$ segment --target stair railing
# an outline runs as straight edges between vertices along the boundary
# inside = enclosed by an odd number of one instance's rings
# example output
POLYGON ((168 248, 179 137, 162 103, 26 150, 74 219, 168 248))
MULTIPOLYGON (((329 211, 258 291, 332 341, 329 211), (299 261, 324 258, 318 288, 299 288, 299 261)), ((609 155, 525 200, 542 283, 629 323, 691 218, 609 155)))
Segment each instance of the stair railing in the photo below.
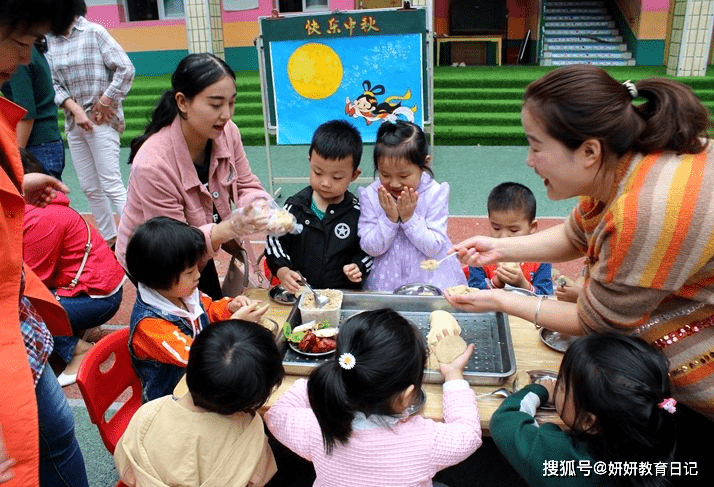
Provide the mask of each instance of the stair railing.
POLYGON ((539 36, 537 45, 536 54, 535 64, 539 64, 542 57, 545 33, 545 5, 548 0, 542 0, 540 3, 539 26, 538 27, 539 36))

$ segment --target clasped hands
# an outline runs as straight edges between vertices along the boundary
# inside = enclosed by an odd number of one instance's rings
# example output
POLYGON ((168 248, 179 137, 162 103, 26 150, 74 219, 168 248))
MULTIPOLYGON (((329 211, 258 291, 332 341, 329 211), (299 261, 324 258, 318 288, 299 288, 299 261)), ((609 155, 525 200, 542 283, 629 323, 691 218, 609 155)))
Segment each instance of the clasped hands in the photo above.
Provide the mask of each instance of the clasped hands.
POLYGON ((404 187, 400 195, 395 199, 389 191, 383 186, 379 186, 378 191, 379 202, 388 219, 394 223, 400 221, 404 223, 408 221, 413 215, 417 205, 418 199, 418 193, 414 188, 404 187))

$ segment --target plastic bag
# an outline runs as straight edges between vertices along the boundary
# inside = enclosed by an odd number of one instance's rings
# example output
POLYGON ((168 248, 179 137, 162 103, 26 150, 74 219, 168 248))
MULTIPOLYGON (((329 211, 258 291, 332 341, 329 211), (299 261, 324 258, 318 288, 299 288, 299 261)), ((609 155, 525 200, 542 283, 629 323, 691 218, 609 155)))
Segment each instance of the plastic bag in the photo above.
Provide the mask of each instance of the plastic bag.
POLYGON ((279 207, 274 200, 266 200, 262 199, 256 201, 245 207, 234 210, 231 218, 238 231, 246 226, 256 228, 256 231, 265 231, 268 235, 281 236, 290 233, 295 234, 299 234, 303 228, 302 224, 297 223, 295 216, 283 208, 279 207))

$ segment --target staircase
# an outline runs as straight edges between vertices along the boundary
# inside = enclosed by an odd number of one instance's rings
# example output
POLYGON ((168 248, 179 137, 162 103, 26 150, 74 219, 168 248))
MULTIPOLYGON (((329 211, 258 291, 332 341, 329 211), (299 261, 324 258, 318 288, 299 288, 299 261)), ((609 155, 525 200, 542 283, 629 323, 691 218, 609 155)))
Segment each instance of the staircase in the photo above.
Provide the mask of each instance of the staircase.
POLYGON ((554 66, 572 64, 591 64, 601 66, 634 66, 635 62, 605 5, 603 0, 579 0, 561 1, 545 0, 542 23, 543 44, 539 63, 544 66, 554 66))

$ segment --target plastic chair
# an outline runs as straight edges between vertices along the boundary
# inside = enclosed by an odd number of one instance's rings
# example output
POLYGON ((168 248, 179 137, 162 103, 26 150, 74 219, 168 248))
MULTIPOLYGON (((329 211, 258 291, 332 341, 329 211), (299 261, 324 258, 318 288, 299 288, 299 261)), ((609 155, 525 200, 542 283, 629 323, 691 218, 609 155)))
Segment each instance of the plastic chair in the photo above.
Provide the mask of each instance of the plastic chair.
POLYGON ((117 443, 133 415, 141 405, 141 383, 132 366, 128 347, 129 329, 125 328, 110 334, 99 341, 87 354, 83 360, 77 376, 77 383, 85 402, 90 419, 98 428, 102 440, 106 448, 113 454, 117 443), (120 396, 131 387, 131 395, 108 420, 106 417, 107 412, 113 403, 120 401, 120 396), (114 354, 114 361, 104 370, 107 361, 114 354))

